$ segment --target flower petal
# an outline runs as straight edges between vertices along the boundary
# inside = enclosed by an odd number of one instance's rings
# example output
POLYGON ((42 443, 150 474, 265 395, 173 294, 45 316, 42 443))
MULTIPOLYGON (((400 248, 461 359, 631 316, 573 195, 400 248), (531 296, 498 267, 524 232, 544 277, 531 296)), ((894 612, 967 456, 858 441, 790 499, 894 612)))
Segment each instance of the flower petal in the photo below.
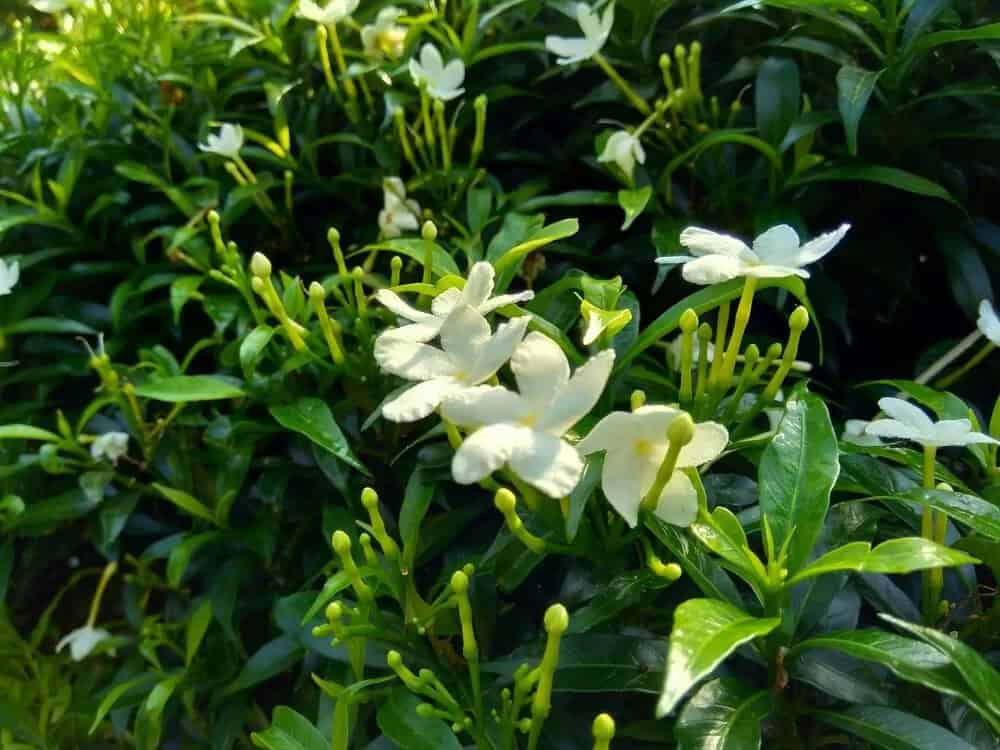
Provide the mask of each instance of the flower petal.
POLYGON ((465 78, 465 66, 461 59, 455 58, 450 61, 444 67, 437 85, 440 88, 450 90, 456 90, 460 88, 465 78))
POLYGON ((465 286, 461 293, 464 302, 477 309, 486 302, 492 293, 494 286, 495 270, 490 262, 480 261, 473 265, 469 272, 465 286))
POLYGON ((463 427, 474 428, 505 422, 516 422, 526 414, 525 404, 519 395, 505 388, 498 386, 477 386, 465 388, 445 399, 441 405, 441 413, 448 420, 463 427))
POLYGON ((449 355, 440 350, 422 343, 411 341, 392 335, 382 334, 376 340, 374 350, 375 359, 383 371, 411 380, 426 380, 453 375, 456 371, 456 366, 449 355))
POLYGON ((702 256, 689 261, 682 266, 682 277, 690 283, 705 285, 711 285, 747 275, 749 269, 754 268, 738 258, 719 254, 702 256))
POLYGON ((396 337, 405 339, 413 342, 424 343, 430 341, 439 335, 443 321, 442 319, 432 317, 429 321, 414 323, 398 327, 385 330, 382 335, 389 337, 396 337))
POLYGON ((419 322, 433 320, 435 316, 417 309, 405 302, 398 294, 387 289, 382 289, 375 293, 375 300, 397 315, 410 321, 419 322))
POLYGON ((615 411, 603 418, 577 446, 579 451, 585 455, 603 450, 609 452, 634 452, 633 447, 637 440, 644 440, 652 444, 662 444, 657 464, 667 448, 666 428, 680 410, 661 405, 643 406, 634 412, 615 411))
POLYGON ((776 265, 770 264, 760 264, 758 265, 749 265, 744 275, 759 278, 784 278, 790 276, 797 276, 801 278, 810 278, 809 272, 803 269, 791 266, 776 265))
POLYGON ((490 298, 478 307, 480 313, 484 315, 503 307, 529 301, 534 298, 534 291, 528 290, 523 292, 500 295, 490 298))
POLYGON ((590 42, 584 38, 570 38, 550 35, 545 38, 545 46, 551 52, 559 56, 557 63, 561 65, 569 65, 589 58, 593 54, 590 42))
POLYGON ((531 441, 531 429, 511 424, 495 424, 479 429, 466 438, 453 457, 452 472, 454 480, 461 484, 472 484, 480 481, 507 463, 517 447, 531 441))
POLYGON ((646 456, 638 454, 630 450, 609 451, 605 458, 602 473, 602 489, 610 504, 633 529, 637 525, 640 504, 644 495, 653 484, 658 464, 646 456))
POLYGON ((865 430, 865 434, 882 438, 914 440, 919 442, 927 439, 928 435, 927 430, 920 430, 911 425, 895 419, 878 419, 869 423, 865 430))
POLYGON ((615 357, 614 349, 607 349, 594 356, 587 362, 577 369, 564 388, 560 390, 549 408, 540 418, 537 426, 539 430, 555 435, 562 435, 593 408, 603 391, 611 372, 615 357))
POLYGON ((431 82, 436 83, 439 79, 443 70, 443 60, 439 51, 432 43, 425 43, 422 47, 420 53, 420 64, 427 79, 431 82))
POLYGON ((891 397, 883 397, 878 402, 878 407, 890 417, 925 433, 930 433, 933 427, 933 423, 929 416, 920 408, 902 399, 891 397))
POLYGON ((530 320, 530 316, 526 315, 511 320, 499 326, 493 336, 486 341, 479 351, 478 358, 474 366, 468 373, 466 381, 471 385, 480 383, 490 377, 509 360, 521 342, 530 320))
POLYGON ((820 259, 830 252, 843 238, 850 229, 850 224, 845 223, 833 231, 822 234, 802 245, 795 260, 795 265, 802 266, 812 263, 820 259))
POLYGON ((463 294, 461 290, 453 287, 449 287, 433 298, 431 307, 433 315, 443 318, 447 317, 463 299, 463 294))
POLYGON ((710 421, 696 424, 692 441, 682 448, 678 456, 676 465, 680 468, 701 466, 718 458, 725 449, 729 440, 729 434, 725 427, 717 423, 710 421))
POLYGON ((793 228, 786 224, 780 224, 769 229, 757 237, 753 243, 753 251, 759 258, 762 263, 769 264, 798 266, 795 262, 800 249, 800 243, 799 236, 793 228))
POLYGON ((661 494, 654 514, 662 520, 675 526, 684 527, 690 526, 697 519, 698 507, 698 498, 697 493, 690 479, 681 471, 675 471, 668 483, 661 494))
POLYGON ((569 494, 578 483, 584 467, 583 461, 576 449, 560 438, 536 431, 529 431, 530 437, 517 444, 509 461, 511 469, 521 478, 550 497, 561 498, 569 494))
POLYGON ((758 259, 743 241, 735 237, 692 225, 682 231, 679 238, 681 245, 691 250, 694 255, 721 255, 739 259, 749 262, 754 262, 758 259))
POLYGON ((462 390, 466 386, 453 378, 447 377, 428 380, 412 386, 404 391, 399 396, 382 405, 382 415, 387 419, 394 422, 412 422, 425 418, 435 411, 445 398, 462 390))
POLYGON ((511 368, 514 373, 520 393, 537 409, 542 409, 550 404, 559 390, 569 381, 570 369, 569 363, 560 347, 548 337, 538 332, 528 334, 514 352, 511 361, 511 368))
POLYGON ((979 308, 979 317, 977 321, 977 328, 993 343, 1000 346, 1000 319, 997 315, 992 304, 989 300, 985 299, 981 301, 979 308))
POLYGON ((468 371, 474 368, 479 358, 481 350, 490 338, 490 326, 484 317, 472 307, 464 303, 457 306, 443 323, 440 334, 442 347, 454 360, 461 370, 468 371))

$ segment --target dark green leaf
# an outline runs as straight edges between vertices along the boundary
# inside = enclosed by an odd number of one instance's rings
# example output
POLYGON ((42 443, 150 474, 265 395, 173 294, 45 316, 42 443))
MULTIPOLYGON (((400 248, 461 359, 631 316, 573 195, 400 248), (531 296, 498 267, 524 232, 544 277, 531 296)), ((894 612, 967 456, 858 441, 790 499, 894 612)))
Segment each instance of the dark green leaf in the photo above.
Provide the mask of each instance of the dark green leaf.
POLYGON ((138 396, 164 402, 179 403, 239 398, 245 395, 235 379, 218 376, 194 375, 179 375, 145 383, 136 387, 135 391, 138 396))
POLYGON ((269 407, 270 414, 285 428, 300 433, 341 460, 369 476, 368 471, 351 450, 347 440, 334 418, 328 406, 319 398, 303 397, 290 404, 269 407))
POLYGON ((679 715, 674 730, 678 750, 759 750, 761 743, 761 724, 773 708, 770 692, 763 690, 755 691, 735 679, 721 678, 710 682, 701 687, 687 703, 679 715))

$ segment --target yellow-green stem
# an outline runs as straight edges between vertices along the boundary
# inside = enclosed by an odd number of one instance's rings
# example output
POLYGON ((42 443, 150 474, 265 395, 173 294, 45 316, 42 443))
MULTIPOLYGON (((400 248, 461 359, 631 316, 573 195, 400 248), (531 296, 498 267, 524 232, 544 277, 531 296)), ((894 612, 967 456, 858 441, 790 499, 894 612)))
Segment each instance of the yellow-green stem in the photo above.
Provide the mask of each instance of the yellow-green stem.
POLYGON ((752 308, 753 298, 758 282, 757 277, 749 276, 745 278, 744 285, 738 305, 734 321, 733 329, 724 358, 719 380, 720 388, 728 388, 732 378, 736 361, 745 331, 748 325, 752 308))
POLYGON ((648 103, 629 85, 600 52, 596 52, 593 59, 625 96, 636 109, 644 115, 650 114, 651 109, 648 103))
POLYGON ((709 384, 714 387, 718 381, 722 366, 722 361, 730 313, 730 303, 726 302, 719 305, 715 337, 714 353, 711 364, 711 370, 709 376, 709 384))
POLYGON ((947 388, 962 377, 987 357, 997 346, 991 341, 986 341, 981 349, 962 366, 948 375, 942 378, 935 384, 935 388, 942 390, 947 388))
POLYGON ((101 604, 106 588, 117 569, 117 563, 113 561, 107 564, 103 571, 94 594, 86 623, 86 627, 92 627, 96 624, 99 614, 101 604))

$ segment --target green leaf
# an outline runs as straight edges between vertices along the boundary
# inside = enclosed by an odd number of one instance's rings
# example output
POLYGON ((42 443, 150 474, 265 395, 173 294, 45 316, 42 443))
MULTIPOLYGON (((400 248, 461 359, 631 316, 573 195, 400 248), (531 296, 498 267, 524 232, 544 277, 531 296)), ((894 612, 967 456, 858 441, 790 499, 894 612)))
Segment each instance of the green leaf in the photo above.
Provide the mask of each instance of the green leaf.
POLYGON ((619 206, 623 209, 625 216, 623 224, 621 226, 621 230, 627 230, 638 216, 643 212, 652 194, 652 187, 648 185, 644 187, 630 190, 619 190, 617 196, 619 206))
POLYGON ((780 618, 756 618, 739 609, 721 601, 708 599, 689 599, 675 609, 673 629, 670 636, 665 682, 656 709, 657 718, 669 714, 692 687, 711 672, 740 645, 768 634, 780 624, 780 618))
POLYGON ((210 509, 191 495, 183 491, 157 483, 152 483, 150 486, 166 499, 193 516, 206 520, 214 524, 215 520, 214 516, 210 509))
POLYGON ((63 439, 58 435, 49 431, 29 425, 21 424, 9 424, 5 425, 0 425, 0 440, 14 440, 18 439, 33 440, 39 440, 52 443, 59 443, 63 439))
POLYGON ((677 750, 759 750, 761 743, 761 725, 772 709, 772 700, 769 692, 765 690, 755 691, 737 680, 730 678, 720 678, 703 685, 688 702, 680 713, 674 728, 677 750))
POLYGON ((868 542, 854 542, 828 552, 805 567, 787 583, 791 585, 808 578, 836 571, 848 571, 893 574, 902 574, 920 570, 977 563, 976 559, 964 553, 919 537, 890 539, 872 549, 868 542))
POLYGON ((30 713, 19 705, 0 697, 0 727, 10 732, 15 739, 21 739, 34 744, 22 746, 25 748, 38 747, 45 747, 44 741, 36 729, 36 720, 30 713))
POLYGON ((175 325, 179 325, 181 312, 188 301, 197 296, 199 287, 205 281, 206 277, 202 276, 190 275, 192 276, 182 276, 173 281, 170 288, 170 300, 175 325))
POLYGON ((296 638, 289 636, 281 636, 266 643, 246 661, 238 677, 223 690, 222 695, 229 695, 252 687, 290 669, 301 660, 305 650, 296 638))
POLYGON ((239 398, 245 395, 235 379, 221 376, 195 375, 178 375, 144 383, 136 387, 135 392, 139 397, 172 403, 182 403, 239 398))
POLYGON ((942 186, 921 176, 893 167, 868 164, 849 164, 809 170, 794 176, 786 182, 786 186, 791 187, 818 182, 838 182, 842 181, 853 182, 857 181, 878 183, 911 193, 945 200, 959 206, 959 202, 942 186))
POLYGON ((1000 39, 1000 22, 967 29, 940 31, 927 34, 917 39, 912 45, 909 51, 913 55, 918 55, 936 46, 958 42, 973 41, 988 41, 1000 39))
POLYGON ((829 506, 830 495, 839 473, 838 442, 825 403, 816 395, 806 394, 789 402, 776 434, 761 456, 759 474, 760 508, 767 517, 778 549, 789 541, 787 567, 793 573, 806 562, 823 526, 829 506))
POLYGON ((165 181, 157 174, 145 166, 137 162, 130 162, 128 161, 114 166, 115 171, 120 175, 130 180, 161 188, 166 185, 165 181))
POLYGON ((781 143, 799 112, 801 98, 799 69, 795 61, 789 58, 770 57, 764 60, 758 69, 755 88, 755 112, 757 129, 763 139, 775 146, 781 143))
POLYGON ((462 746, 455 735, 443 720, 435 718, 421 718, 416 712, 416 706, 422 702, 406 689, 401 687, 392 691, 389 698, 377 711, 377 723, 382 732, 398 746, 407 750, 461 750, 462 746))
POLYGON ((939 490, 929 490, 915 487, 899 496, 877 498, 884 500, 908 500, 924 505, 928 505, 934 509, 967 526, 972 530, 985 537, 1000 541, 1000 508, 993 504, 973 495, 939 490))
POLYGON ((185 664, 190 665, 200 646, 210 624, 212 617, 211 601, 206 597, 190 616, 186 627, 185 642, 185 664))
POLYGON ((339 459, 369 476, 370 472, 353 453, 345 436, 336 422, 328 406, 319 398, 303 397, 290 404, 269 407, 270 412, 277 422, 287 429, 298 432, 339 459))
POLYGON ((254 373, 258 364, 275 332, 274 328, 264 325, 260 325, 250 332, 241 343, 239 351, 240 364, 247 379, 254 373))
POLYGON ((162 716, 167 704, 184 677, 185 672, 179 672, 163 679, 155 685, 138 711, 135 722, 135 728, 136 746, 141 750, 158 750, 161 746, 160 742, 162 731, 162 716))
POLYGON ((861 119, 879 77, 883 71, 870 71, 850 65, 845 65, 838 71, 836 79, 838 91, 838 106, 844 126, 849 153, 853 156, 857 154, 857 134, 861 119))
POLYGON ((402 564, 407 569, 411 569, 415 560, 418 547, 420 528, 433 499, 435 490, 435 486, 430 480, 425 469, 418 467, 411 475, 407 483, 402 504, 399 515, 399 531, 402 543, 402 564))
POLYGON ((88 731, 88 735, 94 732, 114 706, 126 693, 155 681, 159 676, 155 673, 147 672, 116 685, 109 690, 102 700, 95 713, 94 719, 88 731))
POLYGON ((55 334, 70 334, 82 336, 94 335, 98 331, 87 325, 67 318, 35 317, 22 320, 4 328, 4 332, 10 334, 27 334, 32 333, 55 334))
POLYGON ((494 264, 498 274, 515 267, 523 258, 531 252, 559 240, 575 235, 579 229, 579 223, 577 219, 565 219, 541 228, 522 241, 502 253, 494 264))
MULTIPOLYGON (((423 265, 426 257, 426 248, 425 241, 421 239, 408 239, 398 238, 366 246, 357 252, 351 253, 351 257, 360 253, 366 254, 386 251, 408 257, 423 265)), ((438 277, 450 274, 461 275, 459 268, 450 254, 442 247, 435 242, 432 253, 432 260, 434 267, 434 272, 438 277)))
POLYGON ((922 718, 889 707, 857 705, 838 711, 814 710, 810 714, 825 723, 857 736, 881 748, 888 750, 969 750, 976 750, 955 734, 922 718))
POLYGON ((279 706, 274 709, 271 726, 265 731, 252 733, 251 738, 255 746, 267 750, 329 750, 329 744, 324 735, 307 719, 287 706, 279 706))

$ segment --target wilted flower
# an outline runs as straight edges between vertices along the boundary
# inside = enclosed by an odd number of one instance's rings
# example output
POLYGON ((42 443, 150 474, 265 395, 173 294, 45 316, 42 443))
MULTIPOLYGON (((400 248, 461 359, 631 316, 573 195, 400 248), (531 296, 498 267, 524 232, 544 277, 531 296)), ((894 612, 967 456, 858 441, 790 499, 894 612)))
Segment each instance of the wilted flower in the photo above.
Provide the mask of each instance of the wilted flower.
POLYGON ((455 306, 440 328, 442 350, 398 334, 391 329, 377 338, 373 355, 383 371, 414 381, 421 381, 382 406, 382 414, 391 421, 406 422, 422 419, 434 411, 446 398, 487 380, 509 359, 524 335, 530 318, 523 316, 501 325, 492 336, 487 320, 472 307, 464 303, 455 306))
POLYGON ((614 21, 614 3, 609 4, 601 17, 585 3, 580 2, 576 7, 577 20, 585 36, 570 38, 550 35, 545 38, 546 49, 559 56, 557 63, 561 65, 567 65, 588 59, 600 52, 609 37, 614 21))
POLYGON ((483 316, 505 306, 531 300, 534 296, 531 291, 493 296, 495 270, 488 261, 480 261, 472 266, 463 289, 447 288, 433 299, 430 313, 413 308, 395 293, 388 289, 379 290, 375 296, 376 300, 400 317, 413 323, 388 331, 384 335, 401 336, 417 342, 426 342, 438 335, 445 320, 458 305, 467 304, 483 316))
POLYGON ((371 57, 387 56, 392 59, 397 59, 402 55, 407 31, 405 27, 396 24, 397 19, 403 15, 403 11, 394 6, 387 6, 379 11, 374 23, 366 25, 362 28, 360 34, 365 54, 371 57))
POLYGON ((129 434, 122 432, 114 431, 102 434, 95 438, 90 447, 91 455, 94 460, 99 460, 106 459, 115 465, 121 457, 127 453, 129 434))
POLYGON ((16 260, 9 263, 0 258, 0 296, 10 294, 12 290, 19 280, 19 264, 16 260))
POLYGON ((850 225, 844 223, 838 229, 820 236, 802 245, 798 235, 792 227, 783 224, 773 227, 755 238, 752 249, 737 238, 698 227, 689 227, 680 234, 680 242, 696 256, 666 256, 655 259, 659 264, 683 264, 682 271, 684 279, 691 283, 707 285, 726 281, 738 277, 781 278, 793 275, 808 279, 809 273, 803 267, 822 258, 834 248, 849 230, 850 225))
POLYGON ((241 126, 227 123, 222 123, 218 134, 207 134, 205 143, 199 144, 199 149, 204 152, 213 153, 228 158, 233 159, 238 156, 244 142, 243 130, 241 126))
POLYGON ((995 345, 1000 346, 1000 319, 997 315, 991 302, 985 299, 980 302, 977 324, 979 330, 987 339, 995 345))
POLYGON ((462 391, 442 403, 442 416, 457 424, 477 429, 466 438, 454 456, 451 469, 456 482, 467 484, 478 482, 506 464, 522 479, 551 497, 564 497, 577 485, 584 464, 575 447, 563 439, 563 435, 595 405, 607 381, 614 361, 614 351, 606 350, 594 356, 571 375, 566 356, 557 344, 541 333, 533 332, 515 349, 510 365, 518 385, 519 393, 501 387, 483 386, 462 391))
MULTIPOLYGON (((641 501, 652 490, 659 469, 670 447, 667 433, 671 422, 685 412, 666 406, 652 405, 641 407, 633 412, 613 412, 601 420, 578 445, 579 451, 584 454, 606 451, 602 474, 602 488, 609 501, 630 527, 636 527, 641 501)), ((692 440, 680 449, 674 471, 661 493, 654 515, 669 523, 680 526, 688 526, 696 519, 698 507, 697 493, 689 478, 680 469, 699 466, 717 459, 728 443, 728 431, 716 422, 695 423, 692 440)))
POLYGON ((879 400, 878 405, 890 418, 873 420, 865 429, 867 435, 885 438, 911 440, 927 447, 965 446, 980 443, 1000 444, 997 440, 989 436, 972 430, 970 419, 954 419, 934 421, 920 408, 899 398, 886 397, 879 400))
POLYGON ((624 130, 619 130, 612 134, 608 139, 602 152, 598 158, 599 163, 615 163, 630 180, 632 180, 635 163, 644 164, 645 160, 645 152, 639 138, 624 130))
POLYGON ((449 101, 463 94, 465 89, 461 87, 465 76, 465 66, 461 59, 456 58, 444 65, 441 54, 433 44, 425 43, 421 49, 419 59, 411 58, 409 62, 409 70, 415 84, 419 86, 423 85, 431 97, 444 101, 449 101))
POLYGON ((421 209, 417 201, 406 198, 406 189, 402 180, 398 177, 388 177, 383 180, 384 206, 378 216, 378 223, 383 237, 389 239, 397 237, 405 232, 417 230, 420 226, 419 219, 421 209))
POLYGON ((90 625, 86 625, 70 632, 57 643, 56 652, 61 652, 65 647, 69 646, 72 660, 79 662, 86 658, 94 649, 100 643, 111 638, 111 633, 101 628, 96 628, 90 625))
POLYGON ((323 7, 311 0, 299 0, 297 11, 298 16, 319 24, 327 25, 336 23, 351 15, 357 8, 360 0, 332 0, 323 7))

